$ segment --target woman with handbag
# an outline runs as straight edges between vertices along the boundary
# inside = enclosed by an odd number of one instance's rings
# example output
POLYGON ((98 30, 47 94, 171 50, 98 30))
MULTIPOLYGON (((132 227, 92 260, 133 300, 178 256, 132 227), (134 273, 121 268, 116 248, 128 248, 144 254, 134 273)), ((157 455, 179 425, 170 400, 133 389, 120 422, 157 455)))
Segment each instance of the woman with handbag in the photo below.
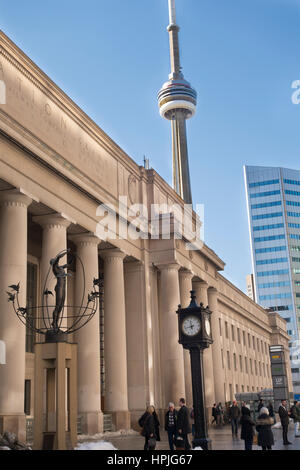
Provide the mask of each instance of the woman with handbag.
POLYGON ((274 419, 269 416, 269 411, 266 407, 261 408, 259 413, 259 417, 256 423, 256 429, 258 432, 258 445, 262 447, 262 450, 272 450, 272 446, 274 445, 274 438, 273 433, 271 427, 274 423, 274 419))
POLYGON ((145 414, 143 428, 141 433, 145 438, 144 450, 154 450, 156 445, 155 425, 155 421, 153 416, 154 408, 153 406, 148 406, 145 414))
POLYGON ((244 440, 245 444, 245 450, 252 450, 253 440, 255 433, 254 429, 255 423, 252 419, 251 416, 249 408, 248 409, 245 405, 242 409, 242 416, 240 421, 241 427, 241 439, 244 440))

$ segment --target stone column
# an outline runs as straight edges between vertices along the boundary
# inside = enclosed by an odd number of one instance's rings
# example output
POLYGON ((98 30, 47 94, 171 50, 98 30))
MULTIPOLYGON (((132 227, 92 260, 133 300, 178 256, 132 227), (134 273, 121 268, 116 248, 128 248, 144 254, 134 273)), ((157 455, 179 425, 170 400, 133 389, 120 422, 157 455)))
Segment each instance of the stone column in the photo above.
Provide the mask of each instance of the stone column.
MULTIPOLYGON (((215 402, 214 377, 213 365, 212 352, 212 346, 204 350, 203 355, 204 380, 205 386, 206 407, 209 413, 212 407, 215 402)), ((196 293, 197 303, 203 303, 205 308, 208 304, 208 296, 207 292, 208 286, 207 282, 203 281, 197 281, 193 283, 196 293)))
MULTIPOLYGON (((78 344, 78 412, 82 419, 82 433, 92 435, 103 431, 103 416, 101 410, 100 367, 100 348, 99 315, 99 307, 93 318, 84 326, 75 333, 75 340, 78 344)), ((78 308, 82 302, 83 291, 84 293, 83 307, 86 305, 88 295, 93 289, 93 280, 99 278, 98 254, 98 245, 100 240, 91 234, 80 234, 71 236, 72 241, 76 244, 77 248, 75 287, 75 304, 74 313, 78 312, 78 308), (84 267, 84 273, 83 273, 81 261, 84 267), (84 279, 85 281, 85 293, 84 290, 84 279)))
POLYGON ((105 410, 113 415, 113 421, 116 429, 130 429, 130 414, 128 410, 127 360, 126 335, 125 299, 124 286, 124 274, 123 261, 126 255, 118 250, 113 250, 102 251, 100 255, 104 260, 104 313, 105 361, 105 382, 106 386, 105 401, 105 410))
MULTIPOLYGON (((192 281, 193 273, 190 271, 187 270, 183 271, 179 271, 180 298, 181 307, 186 308, 190 303, 191 298, 190 293, 192 289, 192 281)), ((189 350, 185 349, 183 350, 184 358, 184 366, 185 382, 186 398, 186 402, 188 407, 192 407, 193 403, 192 384, 190 355, 189 350)))
POLYGON ((170 401, 177 405, 180 398, 185 396, 185 378, 184 371, 183 348, 178 342, 178 320, 176 312, 180 303, 180 296, 178 271, 180 266, 178 264, 158 265, 161 272, 160 301, 160 311, 161 319, 160 326, 161 330, 162 352, 162 367, 164 383, 164 404, 166 408, 170 401))
POLYGON ((210 287, 207 292, 208 292, 208 303, 209 307, 212 312, 211 319, 212 335, 214 343, 211 347, 212 351, 213 365, 214 379, 215 397, 216 403, 222 402, 223 403, 225 402, 224 389, 225 378, 224 374, 224 370, 222 366, 221 349, 221 340, 219 328, 218 301, 218 292, 216 288, 210 287))
POLYGON ((9 431, 16 433, 19 439, 24 442, 26 438, 26 424, 24 412, 25 354, 25 340, 26 328, 15 315, 12 304, 8 303, 6 291, 9 285, 20 283, 19 301, 21 306, 26 306, 27 268, 27 208, 32 202, 30 198, 15 191, 5 191, 0 194, 0 338, 6 342, 6 365, 0 366, 0 432, 9 431))

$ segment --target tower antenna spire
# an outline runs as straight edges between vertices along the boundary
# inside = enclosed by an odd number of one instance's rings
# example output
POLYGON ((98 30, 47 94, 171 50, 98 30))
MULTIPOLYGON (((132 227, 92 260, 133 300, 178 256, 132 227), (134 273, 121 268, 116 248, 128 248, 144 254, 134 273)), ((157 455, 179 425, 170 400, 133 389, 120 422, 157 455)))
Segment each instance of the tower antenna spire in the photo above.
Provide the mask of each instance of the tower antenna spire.
POLYGON ((169 4, 169 18, 170 24, 176 24, 176 13, 175 0, 168 0, 169 4))
POLYGON ((187 143, 186 124, 186 120, 190 118, 195 114, 197 101, 197 93, 184 78, 181 68, 180 61, 179 36, 179 27, 176 22, 176 15, 175 0, 168 0, 169 10, 169 26, 166 28, 169 33, 171 71, 169 79, 158 93, 158 102, 160 113, 162 117, 171 121, 172 135, 173 171, 173 188, 182 198, 187 204, 192 204, 192 199, 189 168, 187 143))

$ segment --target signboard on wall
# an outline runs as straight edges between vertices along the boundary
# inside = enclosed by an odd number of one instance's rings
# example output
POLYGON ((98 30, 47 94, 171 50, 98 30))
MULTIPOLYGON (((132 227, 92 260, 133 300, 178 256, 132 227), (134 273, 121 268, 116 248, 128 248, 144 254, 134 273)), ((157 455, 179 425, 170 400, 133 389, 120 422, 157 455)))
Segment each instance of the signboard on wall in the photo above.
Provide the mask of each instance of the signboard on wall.
POLYGON ((286 366, 285 359, 285 354, 283 346, 270 346, 270 351, 271 369, 273 386, 274 396, 274 400, 275 410, 277 411, 278 408, 282 399, 289 399, 288 383, 287 378, 286 366))
POLYGON ((0 340, 0 365, 5 365, 6 363, 6 346, 4 341, 0 340))

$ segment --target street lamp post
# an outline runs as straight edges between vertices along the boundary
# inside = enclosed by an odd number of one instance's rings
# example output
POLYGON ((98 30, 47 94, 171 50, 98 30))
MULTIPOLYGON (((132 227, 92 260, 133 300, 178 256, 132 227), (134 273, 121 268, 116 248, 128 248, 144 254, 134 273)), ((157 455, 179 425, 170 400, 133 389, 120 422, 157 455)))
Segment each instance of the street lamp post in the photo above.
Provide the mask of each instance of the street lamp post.
POLYGON ((193 396, 195 430, 195 434, 193 442, 193 447, 200 447, 204 450, 211 450, 211 441, 208 436, 207 423, 205 409, 205 396, 203 362, 203 351, 213 343, 211 332, 211 312, 208 307, 204 308, 203 304, 197 305, 195 292, 191 290, 191 300, 190 304, 187 308, 183 308, 179 305, 178 312, 179 343, 190 352, 193 396))

